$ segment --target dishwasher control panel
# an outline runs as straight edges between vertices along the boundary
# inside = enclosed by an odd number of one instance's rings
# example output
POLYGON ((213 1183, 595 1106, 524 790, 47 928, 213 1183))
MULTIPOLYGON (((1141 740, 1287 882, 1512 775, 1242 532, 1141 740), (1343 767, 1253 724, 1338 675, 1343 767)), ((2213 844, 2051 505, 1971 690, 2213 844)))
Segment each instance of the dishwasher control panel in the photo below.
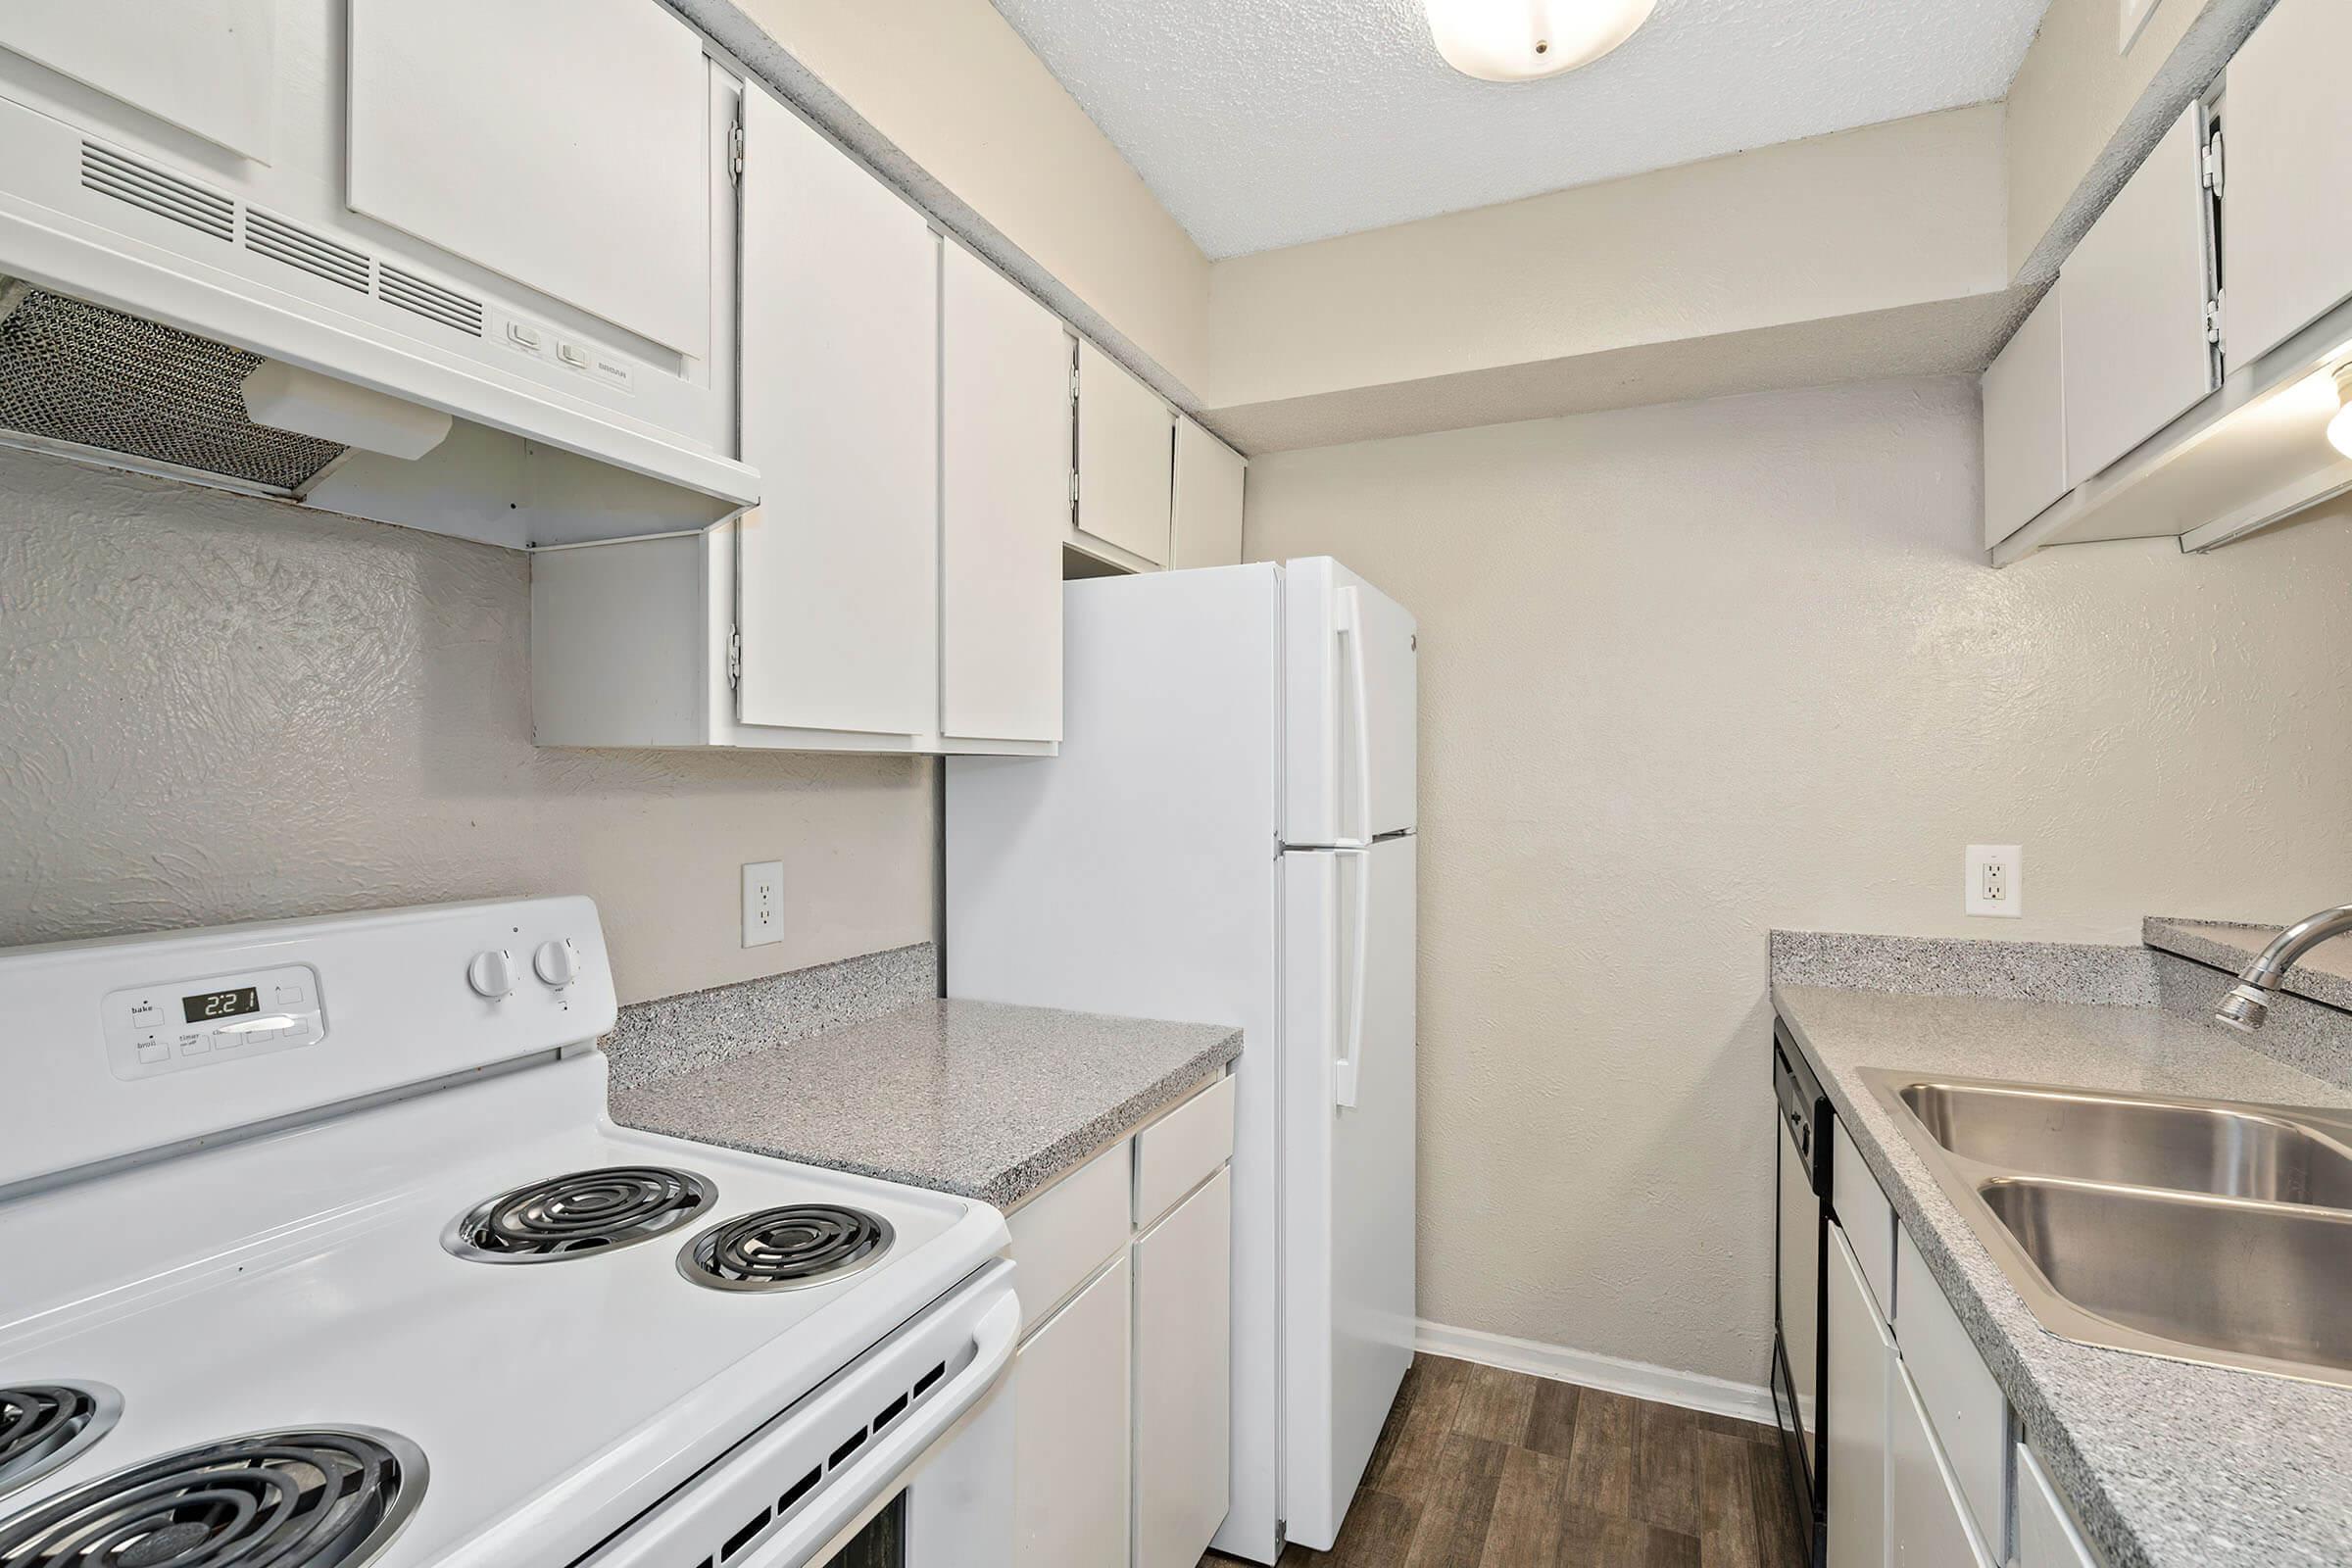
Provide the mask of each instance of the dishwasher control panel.
POLYGON ((313 1045, 324 1038, 324 1016, 318 974, 310 965, 297 964, 120 989, 108 994, 101 1004, 109 1067, 118 1079, 132 1080, 211 1066, 236 1059, 313 1045))

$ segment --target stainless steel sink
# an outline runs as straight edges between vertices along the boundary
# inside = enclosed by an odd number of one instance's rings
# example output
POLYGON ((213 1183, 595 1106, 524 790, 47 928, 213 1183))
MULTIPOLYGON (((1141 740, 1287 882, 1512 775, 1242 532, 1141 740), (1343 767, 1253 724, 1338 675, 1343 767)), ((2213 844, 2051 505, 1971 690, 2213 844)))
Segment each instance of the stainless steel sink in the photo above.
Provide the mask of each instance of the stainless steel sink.
POLYGON ((2038 1320, 2051 1331, 2085 1343, 2352 1386, 2352 1114, 2331 1110, 2132 1095, 1866 1069, 1862 1075, 2038 1320))
POLYGON ((1984 1164, 2040 1174, 2206 1194, 2352 1209, 2352 1150, 2294 1117, 2241 1105, 2140 1098, 2017 1085, 1940 1082, 1910 1083, 1899 1092, 1902 1102, 1937 1143, 1952 1152, 1984 1164))
POLYGON ((1980 1197, 2055 1293, 2083 1311, 2149 1336, 2237 1356, 2352 1372, 2352 1212, 2139 1191, 2106 1184, 2019 1179, 1987 1183, 1980 1197))

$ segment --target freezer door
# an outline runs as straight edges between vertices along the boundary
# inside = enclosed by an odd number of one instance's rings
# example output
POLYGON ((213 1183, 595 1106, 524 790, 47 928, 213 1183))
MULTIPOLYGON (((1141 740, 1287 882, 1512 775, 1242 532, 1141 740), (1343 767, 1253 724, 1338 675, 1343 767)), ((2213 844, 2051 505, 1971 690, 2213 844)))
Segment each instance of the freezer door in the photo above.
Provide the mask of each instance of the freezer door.
POLYGON ((1290 1541, 1320 1551, 1333 1544, 1412 1354, 1415 1308, 1415 838, 1384 840, 1365 850, 1292 851, 1284 856, 1284 1191, 1286 1437, 1286 1505, 1290 1541))
POLYGON ((1284 840, 1298 846, 1355 845, 1416 826, 1416 622, 1404 609, 1331 558, 1309 558, 1285 564, 1285 644, 1288 750, 1284 840))

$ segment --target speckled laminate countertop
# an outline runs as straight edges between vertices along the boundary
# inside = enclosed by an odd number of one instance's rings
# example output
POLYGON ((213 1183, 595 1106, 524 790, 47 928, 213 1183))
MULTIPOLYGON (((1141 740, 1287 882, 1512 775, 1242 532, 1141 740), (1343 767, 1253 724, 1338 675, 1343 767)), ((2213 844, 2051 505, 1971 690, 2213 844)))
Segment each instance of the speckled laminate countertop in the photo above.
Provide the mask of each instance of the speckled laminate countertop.
POLYGON ((1239 1028, 1137 1019, 966 1001, 927 1001, 873 1019, 755 1051, 611 1094, 611 1114, 623 1126, 913 1184, 1009 1207, 1219 1072, 1243 1048, 1239 1028))
POLYGON ((1866 1067, 2275 1102, 2352 1105, 2352 1095, 2236 1044, 2220 1031, 2150 1007, 1902 995, 1776 983, 1773 1000, 1816 1066, 1839 1116, 2025 1426, 2031 1442, 2113 1568, 2341 1568, 2352 1561, 2352 1390, 2096 1348, 2062 1339, 2041 1328, 1857 1072, 1866 1067))
MULTIPOLYGON (((2145 945, 2233 972, 2240 971, 2278 935, 2281 927, 2231 922, 2151 917, 2142 922, 2145 945)), ((2283 990, 2337 1008, 2352 1009, 2352 937, 2339 937, 2321 944, 2304 956, 2285 976, 2283 990)))

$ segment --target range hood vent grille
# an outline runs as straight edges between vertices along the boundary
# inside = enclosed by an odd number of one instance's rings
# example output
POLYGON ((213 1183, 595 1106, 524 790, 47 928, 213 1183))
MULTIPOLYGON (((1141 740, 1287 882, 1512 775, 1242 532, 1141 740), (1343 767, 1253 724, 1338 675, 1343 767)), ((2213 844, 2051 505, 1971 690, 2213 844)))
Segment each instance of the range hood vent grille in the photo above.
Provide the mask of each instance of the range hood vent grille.
POLYGON ((383 301, 475 337, 482 335, 483 308, 479 302, 386 264, 379 265, 378 295, 383 301))
POLYGON ((370 258, 356 249, 331 241, 260 210, 249 208, 246 215, 245 248, 363 294, 369 290, 370 258))
POLYGON ((237 481, 243 486, 285 495, 297 494, 345 453, 341 445, 253 423, 245 407, 241 384, 263 358, 172 327, 45 290, 0 280, 0 427, 35 438, 237 481))
POLYGON ((99 143, 84 141, 81 145, 81 183, 88 189, 140 208, 219 240, 233 242, 237 208, 234 199, 99 143))

